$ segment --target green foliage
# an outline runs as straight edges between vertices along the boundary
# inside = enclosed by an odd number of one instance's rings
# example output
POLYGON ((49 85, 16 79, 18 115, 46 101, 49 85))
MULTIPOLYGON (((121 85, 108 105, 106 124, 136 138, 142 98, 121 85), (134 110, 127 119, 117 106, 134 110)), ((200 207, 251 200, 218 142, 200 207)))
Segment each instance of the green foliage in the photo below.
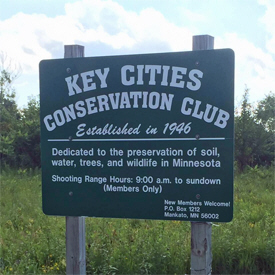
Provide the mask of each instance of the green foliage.
POLYGON ((40 107, 39 102, 33 97, 28 103, 27 107, 22 110, 22 116, 20 122, 19 131, 14 143, 14 149, 16 156, 17 162, 20 167, 27 167, 31 168, 40 167, 40 116, 39 118, 40 107))
POLYGON ((0 78, 0 124, 0 152, 1 164, 2 166, 21 167, 27 167, 32 168, 40 166, 40 130, 39 111, 40 113, 39 103, 34 97, 29 101, 27 107, 20 110, 17 105, 15 99, 15 92, 12 86, 13 81, 17 76, 17 74, 6 70, 2 63, 0 78))
MULTIPOLYGON (((87 274, 183 274, 190 273, 190 222, 168 221, 134 220, 86 218, 86 242, 87 274)), ((41 211, 41 178, 39 170, 21 170, 16 171, 2 171, 1 182, 1 195, 0 264, 0 274, 64 274, 66 269, 65 252, 65 217, 46 216, 41 211)), ((274 203, 274 167, 267 168, 247 167, 244 173, 236 175, 235 184, 234 218, 232 222, 226 223, 213 224, 212 231, 213 274, 274 274, 275 232, 274 203)))
POLYGON ((17 172, 3 170, 1 178, 1 215, 0 248, 1 246, 0 256, 1 274, 40 274, 44 273, 59 274, 65 272, 65 254, 64 231, 65 223, 64 218, 52 217, 47 217, 42 213, 41 204, 41 176, 39 170, 20 170, 17 172))
POLYGON ((218 274, 274 274, 275 232, 274 203, 274 167, 266 168, 253 168, 247 167, 244 173, 239 174, 235 179, 234 186, 234 215, 233 222, 225 224, 221 224, 213 227, 212 243, 213 247, 213 270, 218 274))
POLYGON ((250 166, 261 165, 270 165, 274 158, 274 127, 272 130, 272 120, 274 123, 274 117, 269 117, 275 113, 275 104, 271 104, 274 102, 274 94, 271 94, 260 102, 256 110, 253 110, 252 106, 248 101, 249 92, 246 88, 243 98, 240 115, 235 117, 235 158, 241 171, 248 165, 250 166))
POLYGON ((87 269, 89 273, 102 274, 108 274, 112 273, 123 274, 184 274, 189 272, 190 268, 190 223, 184 223, 177 221, 172 221, 130 220, 98 219, 97 223, 87 220, 87 232, 89 232, 87 238, 88 245, 87 250, 87 256, 88 262, 87 269))
POLYGON ((1 70, 0 79, 0 154, 1 160, 10 165, 14 165, 16 156, 14 150, 14 142, 16 138, 17 134, 17 129, 19 124, 20 116, 17 105, 15 101, 15 93, 11 85, 12 82, 16 76, 10 73, 5 70, 1 70))
POLYGON ((261 124, 265 126, 266 129, 270 132, 271 132, 275 133, 275 94, 271 92, 264 98, 264 99, 260 101, 256 110, 256 118, 261 124))

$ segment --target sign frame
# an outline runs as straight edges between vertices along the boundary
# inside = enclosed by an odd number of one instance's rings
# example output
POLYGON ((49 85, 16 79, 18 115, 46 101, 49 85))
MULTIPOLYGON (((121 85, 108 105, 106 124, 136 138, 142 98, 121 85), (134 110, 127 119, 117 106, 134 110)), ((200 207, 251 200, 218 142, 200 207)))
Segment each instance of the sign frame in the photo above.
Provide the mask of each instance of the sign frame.
POLYGON ((229 49, 203 51, 136 55, 45 60, 40 63, 42 175, 42 188, 43 210, 45 214, 67 216, 85 216, 127 218, 228 222, 233 218, 233 159, 234 137, 234 52, 229 49), (215 197, 208 194, 212 192, 216 193, 215 197), (183 191, 182 198, 177 195, 183 191), (92 121, 92 127, 86 127, 92 121))

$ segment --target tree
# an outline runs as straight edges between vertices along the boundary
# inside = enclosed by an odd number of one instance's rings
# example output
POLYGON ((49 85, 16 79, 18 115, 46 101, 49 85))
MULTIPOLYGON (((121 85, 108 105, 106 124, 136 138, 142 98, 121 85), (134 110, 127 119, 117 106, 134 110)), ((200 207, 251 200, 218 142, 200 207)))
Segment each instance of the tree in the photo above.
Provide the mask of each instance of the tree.
MULTIPOLYGON (((252 105, 248 102, 249 90, 246 88, 243 98, 240 115, 235 117, 235 158, 238 164, 241 171, 248 165, 252 166, 259 165, 270 165, 274 157, 274 137, 272 132, 269 128, 269 123, 273 118, 270 117, 272 108, 269 107, 271 99, 270 98, 266 98, 260 102, 257 109, 254 111, 252 105), (262 111, 266 109, 266 112, 262 111)), ((273 113, 274 111, 274 105, 273 107, 273 113)))
POLYGON ((261 155, 259 156, 259 160, 260 164, 266 163, 269 164, 273 161, 274 161, 275 143, 275 94, 271 92, 264 98, 264 99, 260 101, 255 111, 255 116, 257 123, 261 125, 265 129, 262 131, 266 132, 266 137, 263 150, 261 155))
POLYGON ((267 130, 267 131, 275 133, 275 94, 271 92, 264 98, 264 99, 260 101, 255 112, 256 116, 256 120, 257 119, 259 123, 263 124, 267 130))
POLYGON ((16 155, 17 163, 19 163, 21 167, 28 167, 33 168, 41 166, 40 161, 40 118, 39 114, 40 112, 40 108, 39 101, 34 98, 31 98, 28 103, 27 107, 22 109, 21 114, 22 112, 20 123, 18 135, 15 139, 14 146, 14 151, 16 155))
POLYGON ((19 70, 15 69, 14 71, 11 71, 10 61, 7 65, 7 56, 0 52, 0 115, 0 156, 2 164, 7 163, 5 164, 14 165, 15 158, 15 154, 13 144, 16 137, 17 136, 18 126, 20 119, 20 113, 17 106, 15 99, 15 92, 12 84, 19 74, 19 70))
POLYGON ((0 150, 1 164, 13 167, 24 167, 32 168, 40 166, 40 123, 39 114, 40 110, 39 101, 34 98, 31 98, 28 103, 27 107, 20 110, 17 105, 15 99, 16 95, 12 83, 18 76, 20 71, 7 57, 4 53, 0 53, 0 65, 1 63, 0 72, 0 112, 1 116, 0 123, 0 150))

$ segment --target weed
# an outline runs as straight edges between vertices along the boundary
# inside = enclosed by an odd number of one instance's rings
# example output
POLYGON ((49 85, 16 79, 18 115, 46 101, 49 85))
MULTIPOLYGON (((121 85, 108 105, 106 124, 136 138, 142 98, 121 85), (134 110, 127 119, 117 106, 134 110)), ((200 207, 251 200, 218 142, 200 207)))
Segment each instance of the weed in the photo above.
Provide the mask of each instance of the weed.
MULTIPOLYGON (((87 274, 183 274, 190 273, 190 223, 177 221, 132 220, 92 218, 86 218, 86 246, 87 274)), ((39 170, 22 170, 10 171, 2 171, 1 180, 1 196, 0 209, 1 213, 0 246, 0 274, 64 274, 66 269, 65 252, 65 217, 44 216, 41 207, 41 176, 39 170)), ((275 225, 274 218, 274 176, 273 169, 261 169, 256 167, 236 176, 235 187, 234 218, 232 222, 216 224, 212 227, 213 274, 274 274, 275 225)))

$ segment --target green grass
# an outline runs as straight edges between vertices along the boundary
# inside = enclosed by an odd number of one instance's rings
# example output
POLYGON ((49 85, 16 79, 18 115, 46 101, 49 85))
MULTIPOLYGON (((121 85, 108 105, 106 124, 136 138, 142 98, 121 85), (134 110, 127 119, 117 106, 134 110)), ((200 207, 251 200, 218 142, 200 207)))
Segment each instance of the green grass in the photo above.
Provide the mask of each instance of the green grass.
MULTIPOLYGON (((181 274, 190 273, 190 222, 138 220, 98 219, 86 218, 86 240, 87 274, 181 274)), ((48 217, 43 214, 41 208, 41 177, 39 171, 20 171, 2 171, 1 180, 1 197, 0 274, 65 274, 66 269, 65 252, 65 217, 48 217)), ((235 193, 234 218, 232 222, 226 223, 213 224, 212 231, 213 274, 274 274, 275 239, 274 206, 274 174, 271 168, 267 170, 258 168, 248 169, 245 173, 235 176, 235 193)))

